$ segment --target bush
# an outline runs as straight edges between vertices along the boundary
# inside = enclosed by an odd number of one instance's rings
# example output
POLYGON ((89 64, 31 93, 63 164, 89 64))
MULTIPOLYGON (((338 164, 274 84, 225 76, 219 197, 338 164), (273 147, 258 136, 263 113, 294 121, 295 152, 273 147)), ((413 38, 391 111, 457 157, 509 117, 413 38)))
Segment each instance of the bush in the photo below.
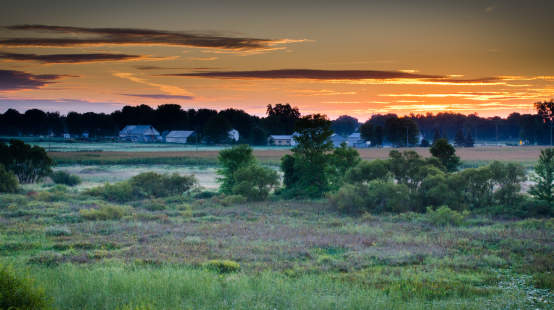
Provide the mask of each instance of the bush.
POLYGON ((353 213, 360 214, 364 212, 378 213, 387 212, 399 213, 400 212, 408 211, 409 191, 406 185, 374 180, 366 184, 347 184, 340 189, 336 193, 329 195, 330 202, 341 211, 348 213, 353 213))
POLYGON ((165 210, 167 207, 163 200, 157 199, 151 199, 143 204, 143 206, 146 210, 153 211, 158 211, 165 210))
POLYGON ((241 195, 227 195, 229 196, 225 196, 221 199, 221 203, 225 206, 226 206, 243 203, 247 201, 247 198, 241 195))
POLYGON ((240 264, 234 261, 230 260, 211 260, 204 263, 204 267, 208 269, 213 270, 221 274, 226 273, 236 272, 240 270, 240 264))
POLYGON ((12 268, 0 265, 0 309, 48 309, 50 301, 45 294, 43 289, 35 286, 32 279, 27 277, 17 276, 12 268))
POLYGON ((4 165, 6 169, 14 173, 18 178, 19 182, 24 183, 32 183, 38 181, 47 176, 51 173, 51 168, 53 161, 48 156, 44 148, 37 146, 31 146, 19 140, 10 140, 10 145, 8 146, 0 141, 0 164, 4 165))
POLYGON ((244 166, 236 170, 233 176, 234 180, 232 190, 233 194, 244 196, 251 201, 261 201, 267 199, 268 196, 273 187, 279 183, 277 172, 271 169, 252 164, 248 166, 244 166))
POLYGON ((99 208, 95 209, 84 209, 80 210, 80 213, 83 218, 89 220, 116 220, 121 218, 128 213, 129 207, 106 204, 101 204, 99 208))
POLYGON ((428 221, 435 225, 440 226, 457 226, 461 225, 469 214, 467 211, 461 213, 457 211, 452 210, 446 206, 442 206, 435 210, 430 207, 427 208, 426 217, 428 221))
POLYGON ((107 183, 102 186, 97 187, 89 190, 87 193, 94 196, 98 196, 106 200, 117 202, 126 202, 135 199, 134 191, 129 182, 119 182, 113 184, 107 183))
POLYGON ((191 189, 197 182, 194 176, 181 176, 177 174, 168 175, 160 174, 153 172, 146 172, 137 175, 131 178, 127 181, 120 182, 112 184, 106 183, 105 185, 91 189, 87 193, 94 196, 99 196, 106 200, 117 202, 125 202, 147 198, 158 198, 181 194, 191 189))
POLYGON ((81 179, 76 175, 73 175, 65 171, 59 171, 53 172, 50 176, 50 177, 54 183, 59 184, 63 184, 69 186, 73 186, 77 185, 81 183, 81 179))
POLYGON ((11 172, 6 170, 4 166, 0 163, 0 193, 13 193, 17 191, 18 185, 18 181, 16 176, 11 172))
POLYGON ((170 175, 166 175, 153 172, 144 172, 133 177, 128 181, 135 193, 141 198, 152 197, 165 197, 175 195, 179 195, 191 189, 196 184, 196 180, 194 176, 181 176, 176 173, 170 175))

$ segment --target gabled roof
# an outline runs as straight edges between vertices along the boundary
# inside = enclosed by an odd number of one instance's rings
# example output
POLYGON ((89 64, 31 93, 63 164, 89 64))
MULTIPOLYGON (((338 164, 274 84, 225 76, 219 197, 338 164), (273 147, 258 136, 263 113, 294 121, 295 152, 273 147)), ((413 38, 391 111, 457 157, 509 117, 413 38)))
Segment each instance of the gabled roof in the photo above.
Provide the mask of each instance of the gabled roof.
POLYGON ((278 140, 292 139, 293 136, 291 135, 271 135, 269 136, 271 139, 278 140))
POLYGON ((127 125, 126 127, 121 130, 120 135, 159 135, 159 132, 154 128, 150 125, 127 125))
POLYGON ((350 139, 361 139, 361 136, 359 132, 356 132, 351 134, 347 137, 350 139))
POLYGON ((193 131, 185 131, 173 130, 175 131, 170 131, 166 136, 166 138, 187 138, 193 134, 195 132, 193 131))

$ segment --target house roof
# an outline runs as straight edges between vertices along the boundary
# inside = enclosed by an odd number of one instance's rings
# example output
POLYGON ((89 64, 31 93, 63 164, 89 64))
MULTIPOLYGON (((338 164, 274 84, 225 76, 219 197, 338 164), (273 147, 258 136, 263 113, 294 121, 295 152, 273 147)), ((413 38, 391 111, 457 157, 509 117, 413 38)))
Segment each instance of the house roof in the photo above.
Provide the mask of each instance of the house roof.
POLYGON ((127 125, 126 127, 121 130, 120 135, 159 135, 159 132, 154 128, 150 125, 127 125))
POLYGON ((195 131, 183 131, 173 130, 175 131, 170 131, 166 136, 166 138, 187 138, 191 136, 194 132, 195 131))
POLYGON ((270 135, 270 138, 275 140, 279 140, 292 139, 293 136, 291 135, 270 135))

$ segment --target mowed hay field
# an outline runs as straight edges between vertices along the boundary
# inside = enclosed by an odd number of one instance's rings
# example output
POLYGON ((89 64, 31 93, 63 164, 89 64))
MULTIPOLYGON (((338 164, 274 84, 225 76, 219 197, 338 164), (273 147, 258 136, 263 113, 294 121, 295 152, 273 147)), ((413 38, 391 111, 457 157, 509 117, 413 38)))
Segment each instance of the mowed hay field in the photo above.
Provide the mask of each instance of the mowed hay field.
MULTIPOLYGON (((68 163, 97 164, 110 163, 115 164, 128 162, 138 164, 142 163, 195 164, 215 164, 220 149, 205 149, 196 151, 191 149, 186 151, 159 151, 131 152, 115 151, 101 152, 97 151, 91 152, 84 151, 72 152, 49 152, 48 154, 59 163, 63 164, 68 163)), ((466 163, 487 162, 495 160, 516 162, 520 162, 526 165, 533 165, 539 156, 540 150, 546 148, 538 146, 520 147, 498 146, 484 146, 486 147, 456 148, 457 155, 466 163)), ((290 153, 290 149, 277 148, 273 149, 254 149, 254 154, 260 162, 268 164, 278 164, 282 156, 290 153)), ((357 149, 363 159, 369 160, 374 159, 385 159, 393 148, 368 148, 366 149, 357 149)), ((413 150, 425 157, 431 156, 428 148, 417 148, 395 149, 400 151, 413 150)))

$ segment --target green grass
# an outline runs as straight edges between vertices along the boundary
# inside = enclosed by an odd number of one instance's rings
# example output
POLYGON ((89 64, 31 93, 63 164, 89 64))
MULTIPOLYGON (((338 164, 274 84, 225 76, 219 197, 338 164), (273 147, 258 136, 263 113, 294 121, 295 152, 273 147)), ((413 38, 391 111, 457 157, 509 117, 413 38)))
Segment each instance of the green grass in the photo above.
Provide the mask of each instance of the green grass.
POLYGON ((339 214, 325 201, 274 201, 255 203, 234 202, 217 195, 201 199, 178 195, 158 199, 165 208, 151 208, 151 199, 109 205, 127 210, 121 215, 90 218, 85 210, 96 210, 107 202, 73 188, 37 185, 34 192, 0 195, 0 263, 12 265, 19 274, 32 276, 52 301, 54 309, 484 309, 550 309, 554 300, 552 289, 552 269, 554 259, 552 219, 500 220, 479 215, 470 215, 458 226, 440 226, 421 214, 345 216, 339 214), (241 265, 229 273, 220 273, 207 262, 233 261, 241 265))

